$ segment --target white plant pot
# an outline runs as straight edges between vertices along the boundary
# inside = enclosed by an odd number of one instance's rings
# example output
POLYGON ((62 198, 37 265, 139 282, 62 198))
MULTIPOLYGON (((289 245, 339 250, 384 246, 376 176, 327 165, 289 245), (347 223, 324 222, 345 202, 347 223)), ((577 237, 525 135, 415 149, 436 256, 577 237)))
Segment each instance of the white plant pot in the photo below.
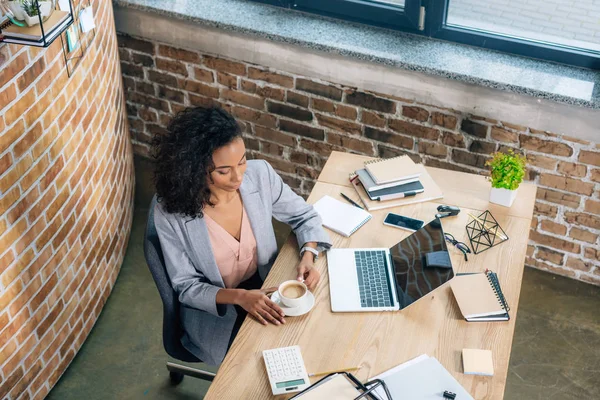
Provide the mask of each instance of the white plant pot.
MULTIPOLYGON (((31 26, 39 24, 39 16, 29 16, 23 9, 22 5, 20 1, 9 1, 8 5, 14 16, 18 20, 23 21, 29 26, 31 26)), ((43 21, 52 14, 52 1, 39 1, 39 6, 41 15, 43 21)))
POLYGON ((492 203, 498 204, 506 207, 510 207, 514 201, 516 197, 518 189, 514 190, 510 190, 502 188, 496 188, 492 187, 490 193, 490 197, 489 201, 492 203))

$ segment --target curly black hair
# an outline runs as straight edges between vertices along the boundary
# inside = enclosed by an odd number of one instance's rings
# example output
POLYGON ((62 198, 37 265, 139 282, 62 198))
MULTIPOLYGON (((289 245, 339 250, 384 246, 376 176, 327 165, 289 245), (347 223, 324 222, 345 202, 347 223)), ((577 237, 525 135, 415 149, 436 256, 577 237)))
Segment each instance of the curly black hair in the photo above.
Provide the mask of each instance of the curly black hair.
POLYGON ((152 141, 152 152, 155 162, 154 180, 157 196, 166 211, 170 213, 177 213, 194 218, 203 216, 203 208, 206 204, 211 205, 208 183, 209 175, 215 168, 212 158, 213 152, 217 149, 230 143, 242 134, 240 127, 234 118, 226 111, 218 107, 205 108, 199 107, 185 109, 178 113, 170 122, 167 128, 167 134, 162 134, 155 135, 152 141))

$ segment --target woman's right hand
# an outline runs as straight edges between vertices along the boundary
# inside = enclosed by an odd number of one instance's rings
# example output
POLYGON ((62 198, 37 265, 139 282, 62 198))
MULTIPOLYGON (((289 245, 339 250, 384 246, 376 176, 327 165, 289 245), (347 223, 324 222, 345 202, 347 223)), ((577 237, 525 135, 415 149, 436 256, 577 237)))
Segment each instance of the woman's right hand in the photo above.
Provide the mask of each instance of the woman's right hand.
POLYGON ((243 290, 239 299, 238 304, 252 316, 264 325, 267 325, 267 321, 276 325, 285 324, 284 313, 281 308, 268 297, 267 294, 276 291, 276 287, 258 290, 243 290))

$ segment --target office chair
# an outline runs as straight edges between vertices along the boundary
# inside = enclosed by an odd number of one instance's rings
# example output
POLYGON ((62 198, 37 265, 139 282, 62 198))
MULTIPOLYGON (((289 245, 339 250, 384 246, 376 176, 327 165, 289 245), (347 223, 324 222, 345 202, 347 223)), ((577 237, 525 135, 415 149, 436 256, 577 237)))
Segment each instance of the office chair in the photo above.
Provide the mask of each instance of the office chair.
MULTIPOLYGON (((163 305, 163 346, 168 355, 178 360, 186 362, 202 362, 196 356, 191 353, 182 345, 180 340, 184 333, 180 321, 180 304, 177 295, 173 289, 167 274, 162 251, 154 222, 154 210, 157 200, 155 195, 152 200, 149 211, 144 241, 144 252, 145 258, 159 292, 163 305)), ((170 374, 170 380, 173 385, 179 384, 183 379, 185 375, 191 376, 205 380, 213 381, 215 373, 192 368, 183 365, 167 362, 167 368, 170 374)))

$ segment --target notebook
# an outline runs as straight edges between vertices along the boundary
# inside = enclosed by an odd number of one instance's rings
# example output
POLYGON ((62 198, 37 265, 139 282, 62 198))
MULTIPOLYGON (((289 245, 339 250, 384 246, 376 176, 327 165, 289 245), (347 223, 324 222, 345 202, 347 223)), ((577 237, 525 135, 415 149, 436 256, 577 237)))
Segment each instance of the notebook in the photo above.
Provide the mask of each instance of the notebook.
POLYGON ((422 184, 418 181, 410 183, 389 188, 382 189, 370 192, 367 192, 367 194, 371 200, 381 201, 385 201, 418 195, 424 191, 422 184))
POLYGON ((370 220, 372 216, 367 211, 335 199, 326 195, 314 204, 314 208, 318 212, 322 219, 324 226, 344 236, 348 237, 370 220))
MULTIPOLYGON (((2 29, 2 33, 7 37, 21 39, 39 41, 43 40, 41 27, 39 24, 29 27, 26 26, 22 27, 9 23, 6 27, 2 29)), ((56 36, 55 33, 61 31, 62 28, 72 21, 70 17, 70 13, 65 11, 55 10, 43 24, 44 32, 48 41, 50 37, 56 36)))
POLYGON ((461 312, 467 321, 471 322, 480 321, 506 321, 510 319, 508 312, 510 309, 504 297, 496 274, 491 271, 486 271, 485 273, 481 273, 458 275, 451 281, 451 287, 461 312))
POLYGON ((494 372, 491 350, 471 349, 462 349, 463 368, 464 374, 474 375, 493 376, 494 372))
MULTIPOLYGON (((430 357, 426 355, 422 355, 414 359, 409 361, 370 379, 380 379, 385 382, 393 399, 428 400, 442 400, 442 392, 447 391, 455 393, 457 400, 473 400, 473 398, 435 357, 430 357)), ((381 396, 382 392, 376 388, 375 393, 381 396)))
POLYGON ((304 392, 296 396, 295 399, 310 400, 351 400, 361 395, 361 392, 342 374, 336 374, 328 377, 304 392))
POLYGON ((380 185, 400 180, 404 180, 419 177, 420 171, 410 157, 404 155, 386 159, 381 159, 369 161, 365 163, 365 168, 376 184, 380 185))
POLYGON ((384 201, 371 200, 363 186, 355 173, 350 174, 350 180, 359 197, 367 210, 370 211, 405 205, 428 201, 435 200, 443 197, 443 193, 436 183, 435 183, 422 164, 415 164, 420 174, 419 177, 419 181, 423 187, 423 193, 413 196, 407 197, 384 201))
POLYGON ((356 171, 357 175, 367 192, 368 192, 390 188, 418 181, 418 176, 417 178, 413 178, 396 181, 387 184, 377 185, 366 170, 367 169, 360 169, 356 171))

